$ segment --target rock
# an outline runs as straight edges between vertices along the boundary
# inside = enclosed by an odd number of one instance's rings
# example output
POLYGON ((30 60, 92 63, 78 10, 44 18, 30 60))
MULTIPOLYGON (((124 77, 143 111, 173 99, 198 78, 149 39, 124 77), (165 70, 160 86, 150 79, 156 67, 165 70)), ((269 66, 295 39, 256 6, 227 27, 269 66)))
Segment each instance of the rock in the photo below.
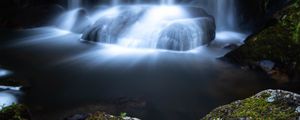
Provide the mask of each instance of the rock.
POLYGON ((65 120, 85 120, 90 116, 87 114, 77 114, 73 115, 69 117, 65 118, 65 120))
MULTIPOLYGON (((300 82, 297 74, 300 73, 300 65, 295 63, 300 63, 300 34, 300 4, 299 0, 293 0, 287 7, 277 12, 277 13, 273 18, 276 22, 271 23, 259 32, 248 37, 245 44, 229 53, 225 57, 230 59, 234 62, 243 65, 248 65, 252 66, 252 65, 257 63, 262 60, 267 60, 276 63, 277 70, 280 74, 284 74, 288 76, 283 79, 297 80, 300 82)), ((268 67, 263 66, 269 71, 273 64, 267 61, 268 67)), ((278 78, 277 76, 273 78, 278 78)))
POLYGON ((215 36, 216 27, 215 26, 214 19, 207 16, 208 17, 204 17, 192 19, 188 19, 172 21, 172 23, 168 24, 167 27, 163 29, 161 33, 157 44, 157 48, 164 49, 182 51, 191 50, 203 45, 208 44, 213 40, 214 40, 215 36))
POLYGON ((210 113, 203 118, 204 120, 221 119, 280 119, 284 120, 295 119, 300 116, 300 113, 296 111, 299 109, 300 101, 300 95, 295 93, 290 92, 281 90, 265 90, 249 98, 242 100, 237 101, 221 107, 215 109, 210 113))
POLYGON ((94 24, 86 30, 83 34, 82 39, 84 40, 97 42, 108 43, 116 43, 118 38, 129 26, 134 24, 141 16, 144 11, 145 11, 145 8, 141 7, 140 9, 135 9, 135 7, 123 6, 119 7, 117 7, 111 8, 105 11, 107 13, 100 17, 99 17, 95 24, 94 24))
POLYGON ((69 11, 63 14, 59 17, 58 18, 55 23, 58 28, 74 32, 75 33, 83 33, 90 25, 91 27, 92 22, 89 17, 88 14, 85 9, 74 9, 76 10, 69 11))
POLYGON ((74 24, 74 27, 70 30, 76 33, 83 33, 92 23, 92 22, 89 17, 87 12, 83 9, 79 10, 77 14, 78 14, 76 18, 75 18, 76 20, 74 24))
POLYGON ((232 50, 238 48, 240 46, 236 44, 226 44, 224 47, 224 49, 228 49, 232 50))
MULTIPOLYGON (((122 115, 122 114, 119 116, 115 116, 107 114, 103 112, 97 112, 93 114, 90 114, 88 118, 85 120, 139 120, 141 119, 125 116, 122 115)), ((126 115, 125 113, 124 115, 126 115)))
POLYGON ((300 113, 300 107, 299 105, 296 109, 296 112, 299 113, 300 113))
POLYGON ((0 110, 0 120, 29 120, 31 119, 31 115, 28 109, 25 105, 19 104, 13 104, 13 105, 6 107, 5 107, 0 110))
POLYGON ((269 72, 275 67, 275 63, 269 60, 263 60, 259 62, 259 66, 264 70, 267 72, 269 72))

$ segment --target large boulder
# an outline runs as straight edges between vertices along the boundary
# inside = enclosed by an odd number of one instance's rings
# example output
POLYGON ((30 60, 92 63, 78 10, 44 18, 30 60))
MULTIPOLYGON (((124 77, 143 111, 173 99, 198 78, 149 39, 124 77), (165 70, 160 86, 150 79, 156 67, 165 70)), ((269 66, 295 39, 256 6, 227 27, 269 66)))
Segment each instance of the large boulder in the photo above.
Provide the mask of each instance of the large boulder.
POLYGON ((157 44, 157 48, 164 49, 180 51, 184 51, 193 49, 200 46, 210 43, 215 37, 215 28, 216 30, 215 24, 213 18, 209 17, 201 17, 203 18, 188 19, 182 20, 178 20, 171 23, 162 31, 157 44))
POLYGON ((266 90, 257 94, 252 97, 242 100, 239 100, 231 103, 227 105, 222 106, 215 109, 203 118, 201 119, 206 120, 210 120, 229 119, 240 120, 238 119, 247 120, 251 120, 253 119, 258 120, 262 119, 271 120, 294 120, 299 119, 300 113, 300 95, 295 93, 290 92, 281 90, 266 90))
POLYGON ((114 7, 107 10, 103 12, 103 15, 100 15, 100 19, 99 17, 98 19, 95 24, 94 24, 83 33, 82 39, 84 40, 97 42, 108 43, 115 43, 117 42, 117 38, 131 25, 135 23, 142 14, 144 12, 145 8, 141 8, 135 9, 135 7, 123 6, 119 7, 114 7))
MULTIPOLYGON (((275 63, 274 71, 269 74, 271 74, 275 72, 280 74, 287 75, 290 82, 299 82, 300 64, 300 8, 300 4, 299 0, 293 0, 288 6, 283 9, 273 16, 274 22, 261 31, 255 34, 248 37, 244 45, 237 49, 227 54, 224 58, 228 58, 234 62, 244 65, 257 66, 261 60, 269 60, 275 63)), ((277 77, 279 80, 283 77, 277 77)))

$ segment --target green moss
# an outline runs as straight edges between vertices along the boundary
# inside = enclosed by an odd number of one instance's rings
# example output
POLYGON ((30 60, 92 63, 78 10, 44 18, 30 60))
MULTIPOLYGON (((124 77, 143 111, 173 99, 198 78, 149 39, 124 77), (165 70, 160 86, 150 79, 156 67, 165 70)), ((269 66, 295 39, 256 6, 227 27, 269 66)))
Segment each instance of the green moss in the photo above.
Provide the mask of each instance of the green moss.
POLYGON ((267 59, 277 63, 282 67, 283 72, 290 73, 291 71, 295 73, 295 71, 300 69, 300 68, 294 68, 295 63, 300 64, 300 6, 300 0, 294 0, 291 4, 282 10, 278 12, 275 18, 277 18, 277 22, 267 27, 258 33, 249 37, 246 41, 244 45, 226 55, 226 57, 232 58, 235 61, 242 64, 251 64, 261 60, 267 59))
POLYGON ((3 108, 0 112, 0 120, 30 120, 30 115, 27 108, 26 107, 26 106, 19 104, 13 104, 13 105, 6 107, 3 108))
POLYGON ((249 118, 257 120, 286 120, 295 118, 299 115, 295 112, 295 108, 291 106, 289 106, 289 104, 282 101, 269 102, 268 103, 266 99, 271 95, 263 95, 260 97, 254 97, 248 98, 244 100, 232 103, 216 109, 204 118, 203 117, 204 120, 219 119, 217 118, 226 119, 227 119, 249 118))
POLYGON ((124 120, 124 117, 126 117, 126 113, 121 113, 120 116, 115 116, 107 114, 103 112, 96 112, 96 113, 89 115, 89 117, 85 120, 124 120))

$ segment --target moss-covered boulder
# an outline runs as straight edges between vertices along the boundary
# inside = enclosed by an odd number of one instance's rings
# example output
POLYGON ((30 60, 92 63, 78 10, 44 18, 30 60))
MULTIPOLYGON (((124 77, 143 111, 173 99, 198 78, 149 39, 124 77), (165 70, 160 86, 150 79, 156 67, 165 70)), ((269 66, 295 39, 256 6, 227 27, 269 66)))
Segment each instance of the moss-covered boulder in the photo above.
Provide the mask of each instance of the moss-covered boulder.
POLYGON ((215 109, 213 111, 203 118, 203 120, 211 120, 226 119, 224 120, 231 119, 243 119, 266 120, 287 120, 300 119, 300 95, 291 92, 279 90, 267 90, 259 93, 252 97, 248 98, 244 100, 240 100, 229 104, 215 109))
POLYGON ((6 107, 2 108, 0 111, 0 120, 31 120, 31 117, 29 111, 26 106, 25 106, 21 104, 13 104, 13 105, 6 107))
POLYGON ((277 12, 274 16, 274 20, 269 25, 259 32, 247 38, 246 43, 239 48, 227 54, 224 58, 229 58, 235 62, 245 65, 257 65, 258 62, 262 60, 270 60, 276 63, 276 68, 280 73, 287 74, 290 79, 299 79, 300 67, 300 0, 292 0, 287 7, 277 12))
POLYGON ((101 112, 100 111, 90 114, 76 114, 72 116, 65 118, 65 120, 141 120, 137 118, 134 118, 126 116, 127 115, 126 113, 122 113, 118 116, 111 115, 104 112, 101 112))
POLYGON ((120 116, 115 116, 107 114, 103 112, 96 112, 96 113, 89 115, 89 117, 85 120, 140 120, 136 118, 127 117, 126 114, 127 113, 121 113, 120 116))

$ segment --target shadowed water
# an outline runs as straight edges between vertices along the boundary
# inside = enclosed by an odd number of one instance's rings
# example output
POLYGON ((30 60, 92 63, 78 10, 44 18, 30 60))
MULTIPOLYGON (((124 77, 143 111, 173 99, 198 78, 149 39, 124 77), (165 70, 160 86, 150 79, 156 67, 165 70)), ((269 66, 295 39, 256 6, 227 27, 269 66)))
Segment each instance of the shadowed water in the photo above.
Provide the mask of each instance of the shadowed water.
POLYGON ((231 101, 249 96, 265 88, 267 78, 251 71, 244 71, 234 66, 215 59, 225 54, 228 50, 223 48, 224 44, 229 43, 239 43, 244 36, 234 33, 217 33, 217 39, 212 43, 211 47, 202 47, 186 52, 175 52, 163 50, 143 49, 126 48, 114 45, 88 43, 79 41, 80 35, 70 33, 53 28, 47 27, 15 32, 2 32, 1 36, 3 40, 0 49, 1 58, 0 63, 13 70, 16 74, 20 74, 29 81, 32 87, 26 90, 26 93, 19 102, 24 103, 30 106, 34 119, 52 120, 65 117, 72 114, 90 112, 99 110, 108 112, 112 114, 119 114, 119 112, 126 112, 130 115, 147 120, 195 120, 202 117, 213 108, 231 101))

